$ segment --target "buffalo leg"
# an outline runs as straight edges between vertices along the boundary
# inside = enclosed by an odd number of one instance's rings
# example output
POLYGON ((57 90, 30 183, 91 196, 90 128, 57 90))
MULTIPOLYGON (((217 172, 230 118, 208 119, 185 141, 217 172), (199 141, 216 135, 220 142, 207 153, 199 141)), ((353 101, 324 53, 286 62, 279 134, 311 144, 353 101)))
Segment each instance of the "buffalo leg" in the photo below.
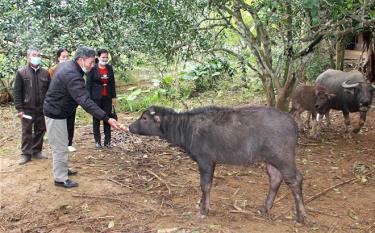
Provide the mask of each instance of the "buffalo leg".
POLYGON ((327 128, 330 128, 331 123, 330 120, 330 111, 328 110, 324 115, 326 119, 326 124, 327 128))
POLYGON ((354 134, 355 133, 358 133, 362 127, 363 127, 366 120, 366 112, 360 112, 360 118, 359 125, 358 127, 353 129, 354 134))
POLYGON ((200 174, 200 183, 202 194, 202 195, 200 203, 200 212, 203 217, 207 216, 209 211, 210 197, 210 193, 215 167, 215 163, 205 161, 200 162, 198 161, 199 170, 200 174))
POLYGON ((295 174, 291 175, 287 175, 283 174, 284 175, 284 179, 287 185, 288 185, 292 192, 295 200, 297 218, 297 222, 299 223, 303 223, 305 218, 305 210, 303 200, 302 188, 303 178, 300 172, 296 169, 295 169, 293 173, 295 174))
POLYGON ((344 120, 345 126, 345 132, 347 133, 349 132, 350 120, 349 116, 349 112, 345 111, 343 111, 344 120))
POLYGON ((301 112, 300 109, 297 109, 295 113, 294 112, 294 116, 298 125, 299 130, 302 131, 304 130, 304 127, 301 117, 302 110, 301 112))
POLYGON ((274 200, 276 196, 279 189, 281 183, 283 179, 282 175, 279 170, 270 164, 267 163, 267 172, 269 179, 269 190, 264 206, 263 205, 260 209, 261 214, 265 214, 272 208, 274 200))
POLYGON ((307 118, 305 122, 305 124, 308 130, 310 127, 310 120, 311 114, 309 111, 307 114, 307 118))
POLYGON ((312 138, 317 138, 318 132, 318 127, 317 116, 316 112, 313 112, 312 115, 312 128, 310 134, 310 136, 314 137, 312 138))

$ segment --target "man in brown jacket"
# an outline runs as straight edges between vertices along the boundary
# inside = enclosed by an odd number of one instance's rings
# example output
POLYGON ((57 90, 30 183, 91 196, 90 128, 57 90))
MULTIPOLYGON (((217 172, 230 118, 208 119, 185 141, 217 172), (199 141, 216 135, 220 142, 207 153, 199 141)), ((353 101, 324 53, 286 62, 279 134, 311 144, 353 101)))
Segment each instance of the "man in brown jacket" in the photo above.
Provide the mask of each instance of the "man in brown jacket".
POLYGON ((37 159, 45 159, 48 157, 43 154, 42 155, 43 137, 46 131, 45 121, 43 113, 43 102, 50 83, 50 77, 49 72, 41 67, 41 55, 39 50, 35 48, 30 48, 27 52, 27 56, 28 64, 17 71, 14 86, 14 97, 15 107, 18 112, 17 116, 21 119, 22 127, 22 144, 21 148, 22 152, 19 164, 22 165, 30 161, 32 158, 37 159))

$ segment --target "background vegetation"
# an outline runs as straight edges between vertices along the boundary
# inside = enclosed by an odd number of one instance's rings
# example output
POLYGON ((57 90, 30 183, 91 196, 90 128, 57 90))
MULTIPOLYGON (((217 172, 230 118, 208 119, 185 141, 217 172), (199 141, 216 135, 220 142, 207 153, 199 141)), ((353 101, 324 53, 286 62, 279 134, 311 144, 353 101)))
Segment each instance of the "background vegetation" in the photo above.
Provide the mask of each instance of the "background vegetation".
POLYGON ((111 63, 116 69, 117 78, 128 84, 123 90, 119 81, 121 110, 138 111, 152 104, 162 104, 180 108, 188 108, 195 102, 202 104, 202 97, 207 97, 210 103, 217 104, 233 98, 233 102, 251 102, 254 98, 263 100, 268 105, 286 110, 292 90, 298 82, 312 82, 319 73, 328 68, 343 69, 343 52, 350 39, 357 34, 365 31, 372 35, 374 30, 375 2, 367 0, 282 0, 278 1, 266 0, 248 0, 216 1, 192 0, 181 1, 175 0, 152 1, 94 0, 2 0, 0 4, 0 87, 4 92, 11 92, 15 71, 26 63, 26 49, 31 46, 36 46, 42 49, 44 66, 49 68, 54 62, 54 52, 60 47, 65 47, 74 52, 79 45, 87 45, 96 48, 108 48, 111 52, 111 63))

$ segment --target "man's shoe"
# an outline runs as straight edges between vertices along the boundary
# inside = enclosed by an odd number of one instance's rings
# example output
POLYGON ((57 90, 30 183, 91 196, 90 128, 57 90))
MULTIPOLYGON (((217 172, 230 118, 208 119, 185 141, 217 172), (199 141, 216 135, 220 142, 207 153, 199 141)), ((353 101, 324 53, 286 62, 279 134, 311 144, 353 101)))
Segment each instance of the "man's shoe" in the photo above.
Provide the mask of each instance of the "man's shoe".
POLYGON ((30 161, 31 161, 31 156, 29 155, 21 155, 19 162, 19 165, 23 165, 30 161))
POLYGON ((101 149, 102 147, 100 143, 98 142, 95 143, 95 148, 97 149, 101 149))
POLYGON ((38 152, 34 154, 33 157, 35 159, 48 159, 47 155, 45 153, 41 152, 38 152))
POLYGON ((78 186, 78 183, 75 182, 69 179, 65 180, 67 181, 62 182, 54 181, 55 186, 60 186, 66 188, 73 188, 78 186))
POLYGON ((73 176, 77 175, 78 171, 73 170, 69 169, 68 170, 68 176, 73 176))
POLYGON ((68 146, 68 151, 71 152, 75 152, 76 150, 76 148, 72 146, 68 146))

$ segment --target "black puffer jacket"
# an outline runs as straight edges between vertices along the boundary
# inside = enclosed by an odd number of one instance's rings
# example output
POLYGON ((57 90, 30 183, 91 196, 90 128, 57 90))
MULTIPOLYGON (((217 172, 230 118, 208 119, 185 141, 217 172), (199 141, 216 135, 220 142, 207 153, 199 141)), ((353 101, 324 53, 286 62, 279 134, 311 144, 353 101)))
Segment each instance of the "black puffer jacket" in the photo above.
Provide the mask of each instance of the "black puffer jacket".
POLYGON ((85 82, 83 78, 84 73, 79 65, 75 61, 71 60, 60 64, 56 67, 54 75, 44 101, 44 112, 45 116, 55 119, 64 119, 72 115, 78 105, 82 106, 84 110, 91 114, 96 118, 107 122, 109 118, 101 108, 91 100, 85 86, 85 82))
POLYGON ((18 112, 35 113, 43 113, 43 102, 50 83, 50 76, 47 70, 40 68, 35 70, 28 65, 23 68, 17 71, 15 80, 14 85, 14 99, 15 107, 18 112))
MULTIPOLYGON (((96 100, 100 100, 102 97, 103 85, 99 72, 99 68, 97 63, 93 68, 86 76, 87 76, 86 83, 86 87, 89 92, 90 98, 96 100)), ((106 67, 108 71, 108 73, 107 96, 110 98, 116 98, 116 91, 114 74, 112 66, 107 64, 106 67)))

